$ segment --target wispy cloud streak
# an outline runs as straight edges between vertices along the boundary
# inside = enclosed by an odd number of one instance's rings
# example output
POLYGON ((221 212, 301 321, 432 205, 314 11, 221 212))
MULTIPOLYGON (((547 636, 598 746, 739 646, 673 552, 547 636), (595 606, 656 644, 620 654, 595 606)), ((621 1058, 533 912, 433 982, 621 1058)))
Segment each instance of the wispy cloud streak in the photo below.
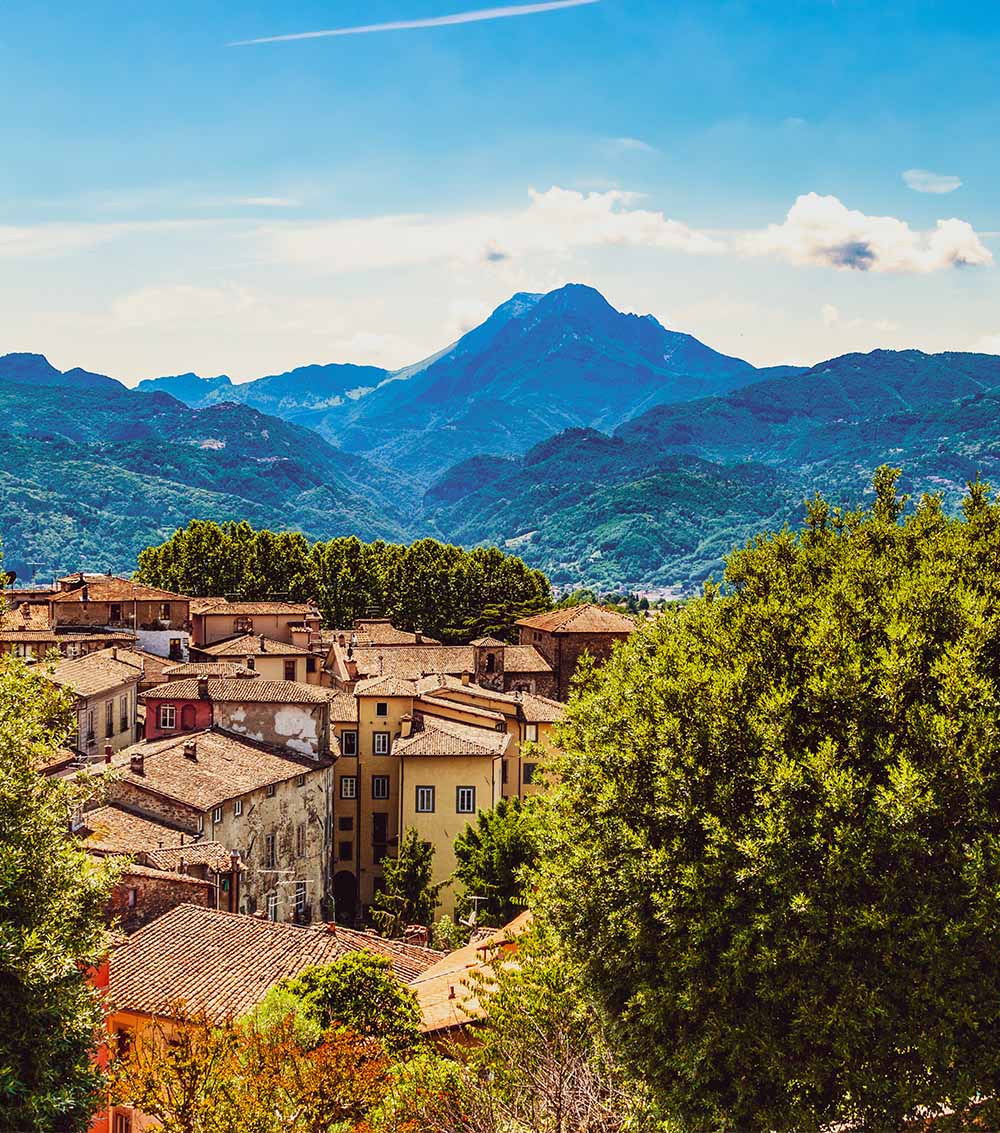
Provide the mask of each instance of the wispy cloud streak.
POLYGON ((226 46, 234 47, 342 36, 450 26, 550 12, 597 3, 601 0, 544 0, 544 2, 505 6, 457 13, 443 16, 281 35, 232 42, 226 46))

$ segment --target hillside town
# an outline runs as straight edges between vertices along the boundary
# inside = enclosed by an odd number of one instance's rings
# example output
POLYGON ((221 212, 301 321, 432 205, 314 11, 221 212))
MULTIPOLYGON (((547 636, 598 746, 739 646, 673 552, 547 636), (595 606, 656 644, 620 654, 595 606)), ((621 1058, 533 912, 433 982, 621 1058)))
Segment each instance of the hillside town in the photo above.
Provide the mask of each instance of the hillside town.
MULTIPOLYGON (((180 1001, 219 1018, 247 1011, 276 984, 308 967, 360 949, 388 958, 396 977, 416 991, 425 1033, 461 1027, 469 1018, 456 1002, 455 983, 499 930, 484 930, 454 956, 428 947, 428 925, 408 925, 401 940, 373 933, 370 913, 403 833, 410 830, 432 853, 440 913, 456 915, 454 838, 502 800, 524 800, 542 789, 536 771, 550 749, 578 661, 585 654, 600 662, 636 628, 632 618, 596 604, 573 606, 522 619, 510 629, 514 644, 493 636, 450 646, 375 616, 342 628, 322 629, 318 609, 307 603, 188 597, 110 575, 79 572, 59 578, 51 589, 9 590, 0 633, 0 650, 26 660, 72 698, 77 730, 39 772, 50 777, 77 776, 94 785, 88 801, 71 817, 71 831, 90 855, 122 866, 107 909, 108 924, 122 934, 98 977, 108 991, 110 1033, 130 1033, 180 1001)), ((95 1133, 128 1133, 130 1110, 111 1107, 95 1127, 95 1133)))

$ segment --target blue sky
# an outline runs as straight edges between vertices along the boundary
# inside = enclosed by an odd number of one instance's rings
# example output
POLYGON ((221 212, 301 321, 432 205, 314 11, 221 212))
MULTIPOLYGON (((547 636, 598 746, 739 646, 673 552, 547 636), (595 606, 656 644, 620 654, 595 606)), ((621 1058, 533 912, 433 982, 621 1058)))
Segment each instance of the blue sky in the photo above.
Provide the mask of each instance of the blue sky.
POLYGON ((807 361, 875 346, 1000 350, 998 153, 1000 14, 994 5, 860 2, 696 3, 602 0, 560 10, 444 26, 231 47, 232 41, 437 17, 499 5, 485 0, 334 0, 307 3, 33 4, 14 0, 0 14, 0 145, 0 350, 41 350, 60 366, 82 365, 130 380, 188 369, 245 378, 319 360, 403 365, 446 344, 516 290, 544 290, 570 280, 593 283, 619 308, 646 313, 756 363, 807 361))

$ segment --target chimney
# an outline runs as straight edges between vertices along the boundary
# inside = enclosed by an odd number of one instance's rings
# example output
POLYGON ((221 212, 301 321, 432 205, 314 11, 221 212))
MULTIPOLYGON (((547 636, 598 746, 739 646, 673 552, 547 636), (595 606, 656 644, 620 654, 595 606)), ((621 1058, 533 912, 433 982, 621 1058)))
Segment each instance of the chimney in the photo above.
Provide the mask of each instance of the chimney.
POLYGON ((198 676, 198 695, 199 699, 209 699, 209 681, 207 676, 198 676))
POLYGON ((230 912, 236 912, 239 907, 239 892, 240 856, 239 851, 234 849, 230 855, 231 874, 230 893, 230 912))
POLYGON ((406 925, 403 938, 404 942, 419 947, 427 947, 429 939, 429 929, 425 926, 417 924, 406 925))
POLYGON ((404 739, 408 738, 412 735, 413 719, 411 715, 404 715, 400 721, 400 738, 404 739))
POLYGON ((346 662, 346 666, 348 677, 352 682, 358 679, 358 669, 357 662, 352 659, 348 659, 346 662))
POLYGON ((112 659, 117 661, 118 655, 117 647, 113 646, 111 650, 112 659))
POLYGON ((187 740, 183 746, 183 753, 185 758, 193 761, 197 761, 197 744, 195 740, 187 740))
POLYGON ((261 653, 264 653, 266 651, 266 647, 265 638, 263 634, 259 634, 259 648, 261 653))
POLYGON ((422 633, 417 632, 415 635, 415 643, 419 645, 423 643, 422 633))
POLYGON ((455 989, 454 985, 450 985, 449 988, 448 1000, 454 1000, 456 997, 455 989))
POLYGON ((104 760, 106 764, 110 764, 112 762, 113 748, 111 744, 105 744, 104 749, 104 760))
POLYGON ((337 933, 337 928, 336 924, 332 922, 327 922, 326 929, 327 933, 335 937, 337 933))
POLYGON ((81 600, 85 603, 89 601, 89 588, 88 583, 84 582, 81 587, 81 600))
POLYGON ((144 756, 142 753, 132 754, 130 761, 130 770, 132 774, 139 775, 144 775, 144 756))
POLYGON ((464 686, 468 686, 470 682, 471 678, 471 673, 467 670, 463 670, 461 674, 461 684, 464 686))

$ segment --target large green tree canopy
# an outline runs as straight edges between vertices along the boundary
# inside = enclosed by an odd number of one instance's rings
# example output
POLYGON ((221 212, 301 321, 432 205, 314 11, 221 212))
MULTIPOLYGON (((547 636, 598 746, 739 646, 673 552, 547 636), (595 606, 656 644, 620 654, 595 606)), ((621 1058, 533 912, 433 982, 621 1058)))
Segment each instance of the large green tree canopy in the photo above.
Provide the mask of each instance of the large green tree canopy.
POLYGON ((997 1095, 1000 1065, 1000 508, 981 483, 971 486, 961 518, 948 517, 933 497, 910 508, 895 494, 895 473, 881 469, 871 509, 843 514, 816 498, 803 530, 760 537, 729 559, 724 584, 636 633, 604 668, 586 675, 561 732, 562 755, 547 810, 541 900, 603 1000, 632 1059, 686 1131, 808 1131, 846 1120, 893 1132, 919 1106, 965 1108, 971 1098, 997 1095))
POLYGON ((494 548, 464 549, 428 538, 409 544, 365 543, 352 536, 311 544, 300 534, 256 530, 248 524, 193 521, 162 544, 140 552, 137 580, 191 596, 228 596, 251 600, 280 596, 296 601, 316 600, 327 626, 348 628, 358 616, 387 616, 400 628, 421 631, 443 640, 468 640, 486 634, 506 634, 515 620, 550 608, 552 592, 544 573, 528 568, 521 559, 494 548))

